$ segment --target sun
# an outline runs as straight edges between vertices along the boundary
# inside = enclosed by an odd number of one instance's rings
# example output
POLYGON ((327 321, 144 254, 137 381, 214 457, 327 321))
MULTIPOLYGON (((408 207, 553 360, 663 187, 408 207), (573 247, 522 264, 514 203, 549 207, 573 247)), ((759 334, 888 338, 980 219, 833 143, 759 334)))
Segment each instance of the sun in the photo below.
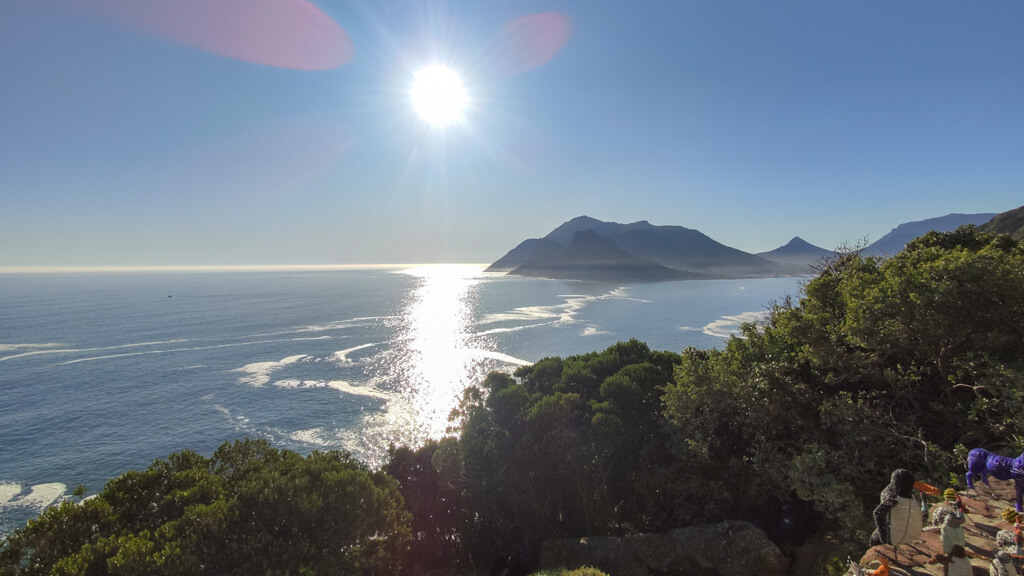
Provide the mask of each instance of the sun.
POLYGON ((469 103, 468 93, 459 74, 447 66, 434 65, 422 69, 415 74, 411 91, 411 96, 415 109, 423 121, 435 127, 443 127, 461 121, 469 103))

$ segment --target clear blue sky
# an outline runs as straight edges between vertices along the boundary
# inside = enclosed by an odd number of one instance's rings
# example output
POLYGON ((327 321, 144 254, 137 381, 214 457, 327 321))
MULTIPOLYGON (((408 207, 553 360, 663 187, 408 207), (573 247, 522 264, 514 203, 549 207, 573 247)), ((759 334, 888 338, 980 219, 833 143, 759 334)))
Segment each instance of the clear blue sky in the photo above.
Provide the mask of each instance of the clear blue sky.
POLYGON ((212 17, 188 0, 7 0, 0 4, 0 266, 387 263, 396 262, 491 262, 527 237, 539 237, 574 216, 695 228, 730 246, 753 252, 773 249, 797 235, 821 247, 878 238, 900 223, 952 213, 1002 212, 1024 204, 1024 3, 1020 0, 641 1, 427 0, 222 0, 228 13, 212 17), (441 129, 422 123, 410 102, 409 91, 415 71, 438 60, 461 72, 472 102, 461 123, 441 129), (509 54, 508 26, 537 13, 567 27, 535 27, 526 38, 543 45, 514 47, 537 54, 509 54), (229 26, 231 6, 242 12, 269 9, 255 41, 229 26), (311 38, 327 54, 285 54, 289 46, 311 38), (507 61, 532 57, 531 65, 510 70, 507 61))

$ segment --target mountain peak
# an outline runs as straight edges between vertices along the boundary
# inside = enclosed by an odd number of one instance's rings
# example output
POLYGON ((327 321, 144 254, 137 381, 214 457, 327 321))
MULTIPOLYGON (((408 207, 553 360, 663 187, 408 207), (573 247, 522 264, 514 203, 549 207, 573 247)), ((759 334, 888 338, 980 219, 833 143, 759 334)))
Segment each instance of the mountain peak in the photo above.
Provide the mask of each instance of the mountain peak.
POLYGON ((785 245, 782 247, 788 249, 795 249, 818 248, 807 242, 798 236, 795 236, 785 245))
POLYGON ((576 231, 567 246, 561 247, 545 241, 520 265, 510 273, 525 276, 596 281, 659 281, 689 279, 699 277, 699 275, 667 267, 625 251, 610 238, 590 229, 576 231))
POLYGON ((761 257, 778 264, 789 274, 806 274, 814 263, 822 259, 832 256, 834 252, 812 245, 796 235, 785 245, 768 252, 757 253, 761 257))
POLYGON ((693 278, 745 278, 779 275, 779 265, 754 255, 720 244, 698 231, 678 226, 656 226, 645 220, 624 224, 602 221, 586 216, 579 216, 562 224, 543 238, 522 243, 488 269, 493 270, 510 270, 512 274, 572 279, 606 279, 659 280, 693 278))

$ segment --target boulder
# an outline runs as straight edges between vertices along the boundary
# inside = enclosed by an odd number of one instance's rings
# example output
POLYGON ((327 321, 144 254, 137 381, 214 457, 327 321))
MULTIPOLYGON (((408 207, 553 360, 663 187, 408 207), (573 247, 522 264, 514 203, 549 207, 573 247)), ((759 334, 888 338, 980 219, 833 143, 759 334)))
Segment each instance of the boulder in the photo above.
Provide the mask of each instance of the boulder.
POLYGON ((755 574, 762 576, 786 576, 789 563, 775 544, 759 529, 749 523, 740 521, 727 521, 720 523, 676 529, 669 532, 654 534, 640 534, 621 537, 600 537, 548 540, 541 545, 540 568, 550 570, 562 567, 593 566, 616 576, 748 576, 755 574))

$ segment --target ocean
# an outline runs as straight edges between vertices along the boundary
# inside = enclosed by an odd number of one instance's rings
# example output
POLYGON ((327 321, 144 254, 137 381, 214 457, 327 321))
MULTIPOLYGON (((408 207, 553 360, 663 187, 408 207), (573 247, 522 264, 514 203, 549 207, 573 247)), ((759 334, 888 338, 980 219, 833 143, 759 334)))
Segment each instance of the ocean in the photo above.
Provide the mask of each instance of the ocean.
POLYGON ((208 455, 223 442, 248 436, 266 438, 276 446, 301 451, 348 449, 372 466, 381 464, 390 443, 414 445, 443 435, 462 390, 496 370, 509 371, 548 356, 564 356, 602 350, 618 341, 636 338, 659 350, 721 347, 742 322, 756 319, 775 301, 799 294, 801 278, 781 278, 626 284, 583 283, 484 274, 482 266, 436 265, 395 268, 282 269, 250 271, 16 273, 0 274, 0 537, 83 484, 87 494, 98 492, 108 479, 184 448, 208 455))

